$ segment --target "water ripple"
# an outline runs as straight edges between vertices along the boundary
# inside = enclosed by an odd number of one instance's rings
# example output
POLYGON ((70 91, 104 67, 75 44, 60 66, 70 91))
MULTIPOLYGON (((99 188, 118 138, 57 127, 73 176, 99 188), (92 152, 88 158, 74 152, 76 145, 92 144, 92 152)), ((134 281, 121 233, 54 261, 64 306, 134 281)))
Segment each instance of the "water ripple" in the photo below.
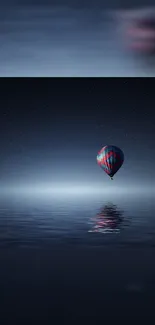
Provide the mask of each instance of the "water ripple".
POLYGON ((1 203, 0 210, 0 247, 11 246, 17 246, 49 245, 54 242, 62 244, 91 245, 108 245, 112 244, 124 246, 129 245, 137 245, 144 242, 150 245, 154 245, 155 231, 155 209, 149 205, 138 205, 134 202, 128 202, 125 207, 121 202, 119 204, 104 202, 104 204, 96 201, 93 205, 70 202, 67 204, 57 204, 41 205, 37 206, 33 205, 28 206, 23 204, 22 206, 17 204, 13 206, 8 201, 5 208, 1 203))

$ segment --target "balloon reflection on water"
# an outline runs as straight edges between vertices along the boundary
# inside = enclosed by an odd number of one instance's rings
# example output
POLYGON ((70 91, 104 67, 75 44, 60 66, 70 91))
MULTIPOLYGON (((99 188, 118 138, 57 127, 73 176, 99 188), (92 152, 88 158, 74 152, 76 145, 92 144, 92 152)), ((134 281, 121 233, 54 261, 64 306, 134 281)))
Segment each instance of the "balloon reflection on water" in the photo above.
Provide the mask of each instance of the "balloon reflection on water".
POLYGON ((123 214, 123 212, 118 209, 116 205, 112 204, 106 204, 100 211, 100 212, 96 214, 96 216, 91 219, 92 228, 88 231, 90 232, 99 233, 115 233, 120 232, 121 226, 124 219, 123 214))

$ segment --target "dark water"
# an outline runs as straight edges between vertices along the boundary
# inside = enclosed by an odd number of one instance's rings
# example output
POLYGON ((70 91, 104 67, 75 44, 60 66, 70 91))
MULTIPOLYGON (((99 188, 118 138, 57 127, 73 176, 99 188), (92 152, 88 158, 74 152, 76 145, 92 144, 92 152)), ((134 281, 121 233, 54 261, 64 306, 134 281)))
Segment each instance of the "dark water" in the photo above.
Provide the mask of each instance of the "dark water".
POLYGON ((155 288, 155 202, 153 196, 120 196, 113 199, 97 197, 46 198, 38 199, 3 198, 0 202, 0 324, 23 324, 36 323, 49 324, 61 322, 65 324, 69 321, 85 323, 89 321, 97 322, 107 320, 150 320, 155 319, 154 310, 155 288))

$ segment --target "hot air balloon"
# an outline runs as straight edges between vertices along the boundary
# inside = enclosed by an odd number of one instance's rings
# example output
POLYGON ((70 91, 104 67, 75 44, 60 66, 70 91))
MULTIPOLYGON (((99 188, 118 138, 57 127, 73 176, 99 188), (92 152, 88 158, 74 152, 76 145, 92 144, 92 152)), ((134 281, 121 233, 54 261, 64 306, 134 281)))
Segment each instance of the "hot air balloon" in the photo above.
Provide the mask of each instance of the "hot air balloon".
POLYGON ((97 162, 100 167, 109 175, 112 180, 113 178, 113 177, 120 168, 122 165, 124 161, 124 155, 121 149, 115 146, 111 145, 107 145, 100 150, 97 156, 97 162))

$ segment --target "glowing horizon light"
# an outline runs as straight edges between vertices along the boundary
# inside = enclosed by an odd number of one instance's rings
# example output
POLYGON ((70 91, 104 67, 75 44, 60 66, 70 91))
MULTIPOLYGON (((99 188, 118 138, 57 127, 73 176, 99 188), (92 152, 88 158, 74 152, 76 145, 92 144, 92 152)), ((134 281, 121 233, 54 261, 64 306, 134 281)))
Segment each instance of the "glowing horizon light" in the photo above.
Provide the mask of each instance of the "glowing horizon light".
POLYGON ((80 196, 87 195, 100 195, 104 194, 104 195, 108 194, 117 195, 129 194, 129 195, 138 193, 140 194, 155 193, 155 187, 149 188, 130 186, 117 186, 113 183, 107 184, 109 185, 93 184, 88 184, 84 185, 64 183, 60 184, 45 184, 41 183, 39 184, 31 185, 33 184, 25 185, 20 185, 12 186, 10 185, 3 187, 0 188, 0 193, 8 195, 6 194, 12 195, 16 194, 21 195, 29 195, 33 196, 38 195, 45 195, 43 196, 50 195, 58 195, 62 196, 69 195, 82 195, 80 196))

